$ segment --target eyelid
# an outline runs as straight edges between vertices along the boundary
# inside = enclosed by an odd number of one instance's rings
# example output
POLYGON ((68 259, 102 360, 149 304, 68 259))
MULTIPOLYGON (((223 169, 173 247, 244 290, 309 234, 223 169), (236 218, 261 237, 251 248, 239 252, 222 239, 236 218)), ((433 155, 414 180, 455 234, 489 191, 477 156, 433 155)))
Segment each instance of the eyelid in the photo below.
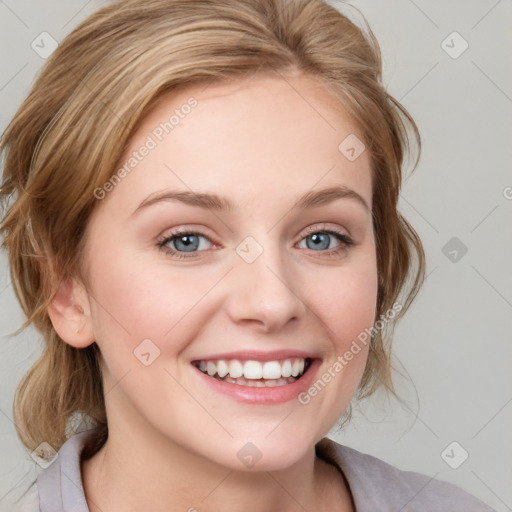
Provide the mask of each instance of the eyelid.
MULTIPOLYGON (((201 236, 207 239, 214 244, 219 245, 219 242, 215 240, 215 237, 204 232, 204 227, 196 228, 191 225, 184 225, 174 229, 168 230, 158 237, 158 241, 164 241, 170 238, 177 237, 183 234, 187 234, 201 236)), ((300 241, 311 233, 316 233, 325 231, 328 232, 335 232, 341 234, 346 234, 341 232, 341 228, 337 227, 333 228, 328 227, 327 223, 318 223, 307 227, 300 231, 300 236, 299 241, 300 241)), ((352 238, 349 231, 347 230, 346 236, 352 238)))
POLYGON ((308 235, 309 234, 318 232, 329 231, 335 231, 340 233, 341 234, 346 234, 341 232, 343 230, 347 231, 346 236, 347 236, 351 237, 350 233, 344 228, 336 227, 332 227, 334 228, 329 227, 327 223, 322 223, 318 224, 315 224, 306 228, 305 229, 305 235, 301 230, 301 239, 308 235))
MULTIPOLYGON (((201 228, 190 228, 186 226, 184 227, 177 228, 169 232, 165 232, 157 238, 157 244, 163 246, 168 240, 178 238, 183 235, 192 235, 202 237, 206 239, 213 245, 219 246, 219 244, 214 237, 210 235, 205 233, 201 228)), ((203 250, 198 252, 204 252, 203 250)))
POLYGON ((163 231, 162 234, 157 237, 161 240, 181 235, 188 234, 200 235, 217 244, 219 242, 215 242, 215 236, 209 233, 212 231, 203 226, 199 227, 194 227, 194 225, 183 225, 176 228, 169 228, 163 231))

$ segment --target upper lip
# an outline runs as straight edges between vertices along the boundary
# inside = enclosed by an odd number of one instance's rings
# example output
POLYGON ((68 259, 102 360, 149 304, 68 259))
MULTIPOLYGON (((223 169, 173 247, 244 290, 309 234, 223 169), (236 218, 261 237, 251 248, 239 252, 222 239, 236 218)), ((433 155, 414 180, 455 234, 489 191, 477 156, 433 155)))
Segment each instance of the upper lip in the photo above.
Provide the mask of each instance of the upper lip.
POLYGON ((251 360, 264 362, 269 361, 281 360, 297 358, 309 359, 313 359, 316 357, 314 353, 299 350, 287 349, 268 351, 248 350, 244 350, 212 354, 196 357, 191 362, 202 361, 229 360, 235 360, 246 361, 251 360))

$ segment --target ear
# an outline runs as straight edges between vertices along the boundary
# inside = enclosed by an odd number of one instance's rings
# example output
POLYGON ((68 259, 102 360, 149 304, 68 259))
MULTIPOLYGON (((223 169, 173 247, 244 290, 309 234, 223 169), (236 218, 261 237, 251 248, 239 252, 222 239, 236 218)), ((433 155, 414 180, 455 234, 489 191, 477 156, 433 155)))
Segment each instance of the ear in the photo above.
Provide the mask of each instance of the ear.
POLYGON ((48 314, 55 329, 60 338, 70 345, 77 348, 83 348, 92 344, 95 340, 91 319, 89 297, 84 285, 78 279, 70 278, 61 282, 58 290, 51 302, 48 308, 48 314))

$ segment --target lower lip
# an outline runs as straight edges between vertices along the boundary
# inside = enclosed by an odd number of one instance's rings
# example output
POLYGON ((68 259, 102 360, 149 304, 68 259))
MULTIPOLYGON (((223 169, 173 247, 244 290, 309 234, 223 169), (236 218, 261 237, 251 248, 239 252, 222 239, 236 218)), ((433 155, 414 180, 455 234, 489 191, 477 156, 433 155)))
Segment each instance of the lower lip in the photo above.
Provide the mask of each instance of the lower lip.
POLYGON ((240 402, 256 404, 275 404, 287 402, 291 400, 296 399, 298 395, 308 389, 320 364, 320 360, 314 359, 307 370, 302 377, 292 383, 281 386, 271 387, 251 387, 225 382, 209 376, 194 367, 200 378, 210 387, 217 392, 224 394, 240 402))

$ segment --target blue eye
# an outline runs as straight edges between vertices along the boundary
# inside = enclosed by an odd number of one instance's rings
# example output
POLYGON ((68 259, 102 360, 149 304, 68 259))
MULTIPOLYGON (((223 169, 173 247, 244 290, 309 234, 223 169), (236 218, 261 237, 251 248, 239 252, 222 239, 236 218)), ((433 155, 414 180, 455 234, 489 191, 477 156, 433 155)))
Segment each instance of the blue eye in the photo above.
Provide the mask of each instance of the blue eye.
MULTIPOLYGON (((207 236, 199 232, 191 231, 179 230, 158 241, 157 246, 163 250, 167 255, 180 259, 197 257, 197 252, 202 252, 208 249, 208 244, 214 244, 207 236)), ((326 256, 335 256, 345 251, 351 246, 355 244, 351 237, 343 233, 334 230, 322 229, 317 229, 316 231, 310 230, 308 234, 302 238, 299 244, 306 242, 305 248, 326 256), (338 241, 338 245, 332 248, 333 239, 338 241)))
POLYGON ((322 251, 330 250, 328 254, 332 254, 340 251, 354 244, 354 241, 346 234, 333 230, 319 230, 307 235, 301 241, 306 241, 306 247, 315 251, 315 252, 322 251), (330 245, 333 239, 333 237, 339 241, 339 245, 333 249, 330 245), (307 242, 311 239, 311 243, 307 242))
POLYGON ((175 232, 158 243, 158 246, 162 248, 168 254, 182 258, 189 257, 185 253, 192 253, 197 252, 200 247, 203 251, 205 243, 201 243, 201 239, 207 240, 210 242, 206 236, 198 232, 182 231, 184 232, 175 232))

